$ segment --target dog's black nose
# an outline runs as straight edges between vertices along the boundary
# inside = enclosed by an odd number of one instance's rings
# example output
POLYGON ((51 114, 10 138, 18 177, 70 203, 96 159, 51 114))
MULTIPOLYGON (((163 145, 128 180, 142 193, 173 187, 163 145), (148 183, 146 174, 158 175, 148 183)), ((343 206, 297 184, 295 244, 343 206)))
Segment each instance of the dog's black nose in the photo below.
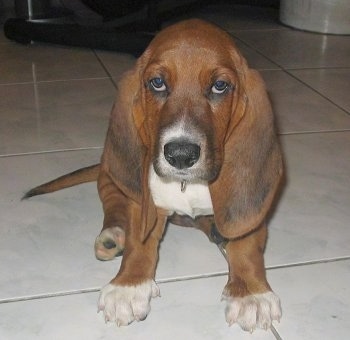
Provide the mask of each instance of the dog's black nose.
POLYGON ((192 167, 198 160, 200 156, 200 146, 196 144, 185 142, 169 142, 164 147, 164 154, 165 158, 170 165, 178 169, 184 169, 192 167))

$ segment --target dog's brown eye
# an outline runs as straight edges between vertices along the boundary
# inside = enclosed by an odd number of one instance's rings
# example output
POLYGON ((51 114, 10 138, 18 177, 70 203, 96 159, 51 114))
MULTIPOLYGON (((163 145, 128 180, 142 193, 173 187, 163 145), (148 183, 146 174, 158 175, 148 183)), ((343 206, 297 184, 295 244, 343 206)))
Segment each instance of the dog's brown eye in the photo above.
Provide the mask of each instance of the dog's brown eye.
POLYGON ((167 88, 163 79, 159 77, 158 77, 150 80, 150 84, 154 90, 158 92, 162 92, 167 90, 167 88))
POLYGON ((228 83, 224 81, 219 80, 215 82, 211 89, 212 92, 216 94, 220 94, 224 93, 227 89, 229 85, 228 83))

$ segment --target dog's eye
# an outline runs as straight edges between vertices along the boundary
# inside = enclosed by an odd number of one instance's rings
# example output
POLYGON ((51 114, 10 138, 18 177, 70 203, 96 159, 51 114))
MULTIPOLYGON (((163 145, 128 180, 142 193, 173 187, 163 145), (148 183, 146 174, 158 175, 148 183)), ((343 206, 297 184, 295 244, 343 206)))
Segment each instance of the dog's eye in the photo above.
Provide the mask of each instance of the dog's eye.
POLYGON ((150 84, 155 91, 160 92, 166 91, 167 89, 166 85, 163 79, 158 77, 150 80, 150 84))
POLYGON ((220 94, 224 93, 227 89, 229 85, 228 83, 224 81, 219 80, 215 82, 211 89, 212 93, 219 94, 220 94))

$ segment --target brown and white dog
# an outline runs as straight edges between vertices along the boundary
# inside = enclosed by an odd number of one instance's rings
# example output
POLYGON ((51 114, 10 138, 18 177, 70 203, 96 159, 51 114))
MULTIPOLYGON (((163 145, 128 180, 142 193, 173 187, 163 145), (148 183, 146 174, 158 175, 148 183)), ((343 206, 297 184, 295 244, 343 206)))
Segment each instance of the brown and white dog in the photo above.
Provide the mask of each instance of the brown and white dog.
POLYGON ((103 204, 104 214, 103 228, 95 243, 96 258, 108 261, 123 252, 121 267, 115 278, 101 290, 98 304, 106 319, 121 325, 145 319, 150 310, 150 299, 159 295, 159 290, 154 280, 159 246, 167 221, 201 229, 212 239, 214 234, 225 242, 225 250, 229 267, 229 278, 222 295, 226 302, 226 321, 230 324, 237 323, 245 330, 252 331, 256 328, 269 328, 273 320, 279 320, 281 316, 280 300, 272 291, 266 279, 263 255, 267 235, 265 219, 271 206, 282 175, 282 159, 274 128, 273 115, 262 79, 257 72, 249 68, 228 34, 217 27, 199 20, 188 20, 166 28, 156 36, 131 70, 125 73, 118 85, 118 94, 111 116, 101 163, 69 174, 31 190, 25 197, 46 193, 84 182, 98 180, 98 191, 103 204))

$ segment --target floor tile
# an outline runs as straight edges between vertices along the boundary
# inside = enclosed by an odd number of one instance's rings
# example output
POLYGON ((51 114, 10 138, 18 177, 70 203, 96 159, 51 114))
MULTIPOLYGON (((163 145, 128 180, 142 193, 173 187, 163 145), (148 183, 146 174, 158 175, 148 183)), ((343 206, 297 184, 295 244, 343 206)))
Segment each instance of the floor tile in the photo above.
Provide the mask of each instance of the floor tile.
POLYGON ((0 53, 0 84, 29 82, 38 81, 66 80, 70 79, 97 78, 108 76, 92 51, 78 48, 36 43, 28 45, 23 45, 12 42, 1 45, 0 53))
POLYGON ((350 280, 350 260, 338 262, 328 263, 291 268, 287 268, 270 272, 270 283, 277 289, 282 302, 283 314, 281 323, 276 325, 277 330, 283 339, 294 340, 344 339, 348 338, 350 330, 350 326, 348 321, 350 318, 350 289, 348 283, 350 280))
POLYGON ((350 113, 350 100, 349 96, 350 90, 350 68, 346 69, 331 69, 301 70, 297 70, 291 71, 291 74, 307 84, 314 89, 330 100, 338 105, 349 113, 350 113))
MULTIPOLYGON (((57 193, 28 200, 20 201, 23 194, 32 187, 83 166, 97 163, 100 158, 101 150, 90 150, 49 154, 0 158, 0 190, 3 194, 0 199, 1 214, 0 227, 0 261, 3 274, 0 278, 0 289, 1 299, 16 296, 28 295, 63 290, 71 288, 76 289, 81 287, 80 281, 76 277, 73 281, 71 275, 79 269, 82 281, 86 277, 89 264, 97 265, 93 252, 93 242, 98 233, 102 218, 102 214, 95 183, 84 185, 57 193)), ((97 281, 99 270, 95 271, 97 281)))
POLYGON ((33 84, 0 85, 0 155, 8 154, 88 147, 102 146, 104 142, 109 116, 115 97, 115 88, 109 79, 91 79, 87 80, 51 82, 41 82, 33 84))
POLYGON ((254 31, 245 31, 235 32, 234 35, 256 49, 269 59, 282 67, 287 69, 306 68, 335 67, 350 67, 350 36, 324 35, 293 30, 273 30, 269 31, 258 30, 254 31))
POLYGON ((236 325, 228 327, 224 318, 224 303, 220 301, 222 289, 226 282, 224 277, 213 278, 163 284, 159 285, 162 296, 152 301, 152 309, 146 320, 119 328, 114 324, 105 325, 101 314, 97 315, 96 310, 97 293, 58 297, 50 299, 11 303, 0 305, 0 335, 2 339, 20 340, 24 338, 28 340, 52 338, 56 340, 67 339, 67 335, 73 339, 93 340, 98 339, 114 339, 118 338, 134 340, 141 339, 163 340, 163 339, 220 340, 236 338, 243 339, 275 340, 275 336, 269 331, 258 330, 251 334, 243 331, 236 325))
POLYGON ((283 71, 262 71, 261 73, 267 85, 267 89, 271 99, 277 123, 279 133, 311 132, 320 131, 326 131, 350 129, 350 116, 342 110, 316 92, 283 71))
POLYGON ((136 59, 132 55, 115 52, 107 51, 101 51, 97 50, 96 53, 101 62, 104 66, 109 74, 110 75, 117 80, 119 80, 121 75, 126 71, 130 69, 134 66, 136 59))
MULTIPOLYGON (((95 259, 93 248, 94 240, 100 231, 102 222, 102 208, 98 197, 95 183, 88 184, 64 190, 50 195, 34 197, 28 200, 20 201, 24 192, 34 186, 81 167, 93 164, 99 161, 101 150, 76 151, 0 158, 0 190, 3 194, 0 198, 1 217, 0 224, 0 265, 2 272, 0 279, 0 300, 17 296, 25 296, 94 287, 100 287, 110 281, 116 274, 120 264, 120 258, 107 262, 100 262, 95 259)), ((161 245, 157 274, 157 278, 163 280, 227 271, 227 263, 217 248, 209 242, 206 236, 199 231, 182 227, 170 226, 161 245)))
POLYGON ((349 208, 350 194, 349 186, 350 180, 350 132, 339 132, 337 133, 326 133, 291 135, 281 137, 282 147, 285 155, 286 171, 286 186, 270 223, 270 229, 269 240, 266 251, 267 264, 287 264, 322 259, 350 256, 349 208))
POLYGON ((273 63, 256 51, 248 46, 246 44, 239 40, 234 38, 235 43, 239 50, 246 59, 250 68, 256 69, 259 70, 277 70, 281 68, 277 65, 273 63))

